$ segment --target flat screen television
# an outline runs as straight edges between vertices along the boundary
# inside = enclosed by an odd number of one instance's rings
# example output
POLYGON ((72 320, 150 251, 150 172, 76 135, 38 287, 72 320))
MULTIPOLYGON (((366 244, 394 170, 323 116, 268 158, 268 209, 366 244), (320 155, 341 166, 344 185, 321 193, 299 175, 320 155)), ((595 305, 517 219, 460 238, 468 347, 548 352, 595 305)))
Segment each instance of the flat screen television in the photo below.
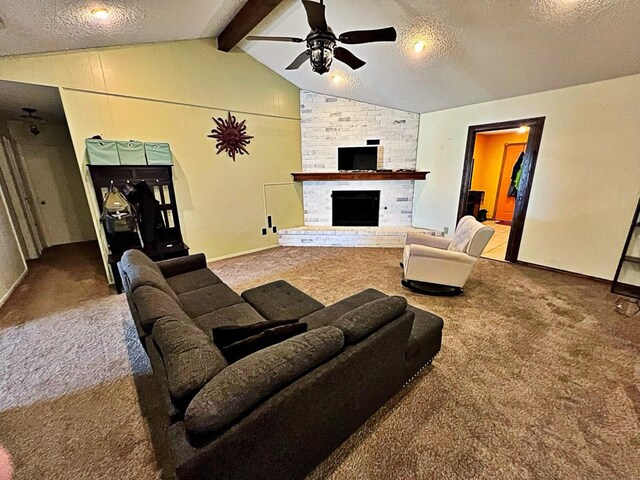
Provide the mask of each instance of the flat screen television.
POLYGON ((338 147, 338 170, 377 170, 378 146, 360 146, 356 147, 338 147))

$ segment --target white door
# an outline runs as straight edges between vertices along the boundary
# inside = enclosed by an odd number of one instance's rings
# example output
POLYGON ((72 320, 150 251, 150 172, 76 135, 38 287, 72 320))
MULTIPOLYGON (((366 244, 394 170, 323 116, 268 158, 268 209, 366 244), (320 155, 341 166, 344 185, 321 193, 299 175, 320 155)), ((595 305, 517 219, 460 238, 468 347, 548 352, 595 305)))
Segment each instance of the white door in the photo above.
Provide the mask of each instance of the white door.
POLYGON ((2 136, 2 145, 0 145, 0 169, 7 192, 7 200, 10 204, 11 213, 15 216, 14 223, 17 227, 24 256, 28 259, 38 258, 43 248, 43 240, 40 235, 30 200, 30 191, 24 180, 25 174, 21 169, 14 152, 14 146, 8 138, 2 136))
POLYGON ((17 150, 27 171, 28 181, 31 192, 31 203, 38 219, 38 223, 47 247, 80 241, 86 237, 87 223, 91 229, 91 223, 87 221, 88 207, 83 191, 76 191, 83 188, 75 162, 69 162, 68 153, 61 146, 37 145, 28 145, 28 154, 22 151, 23 146, 19 144, 17 150))

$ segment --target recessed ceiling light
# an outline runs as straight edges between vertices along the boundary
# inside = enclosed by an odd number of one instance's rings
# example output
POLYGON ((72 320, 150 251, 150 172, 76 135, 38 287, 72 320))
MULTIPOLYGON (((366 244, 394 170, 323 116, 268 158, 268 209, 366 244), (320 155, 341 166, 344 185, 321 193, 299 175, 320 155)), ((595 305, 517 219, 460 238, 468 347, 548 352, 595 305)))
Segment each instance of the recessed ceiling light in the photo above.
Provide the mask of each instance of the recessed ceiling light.
POLYGON ((96 8, 92 10, 91 9, 91 14, 95 17, 101 20, 104 20, 108 19, 109 15, 109 11, 105 8, 96 8))
POLYGON ((417 42, 413 45, 413 47, 415 52, 419 53, 425 50, 426 46, 426 42, 422 40, 421 40, 417 42))
POLYGON ((331 79, 334 84, 338 84, 342 82, 344 78, 337 74, 335 74, 331 76, 331 79))

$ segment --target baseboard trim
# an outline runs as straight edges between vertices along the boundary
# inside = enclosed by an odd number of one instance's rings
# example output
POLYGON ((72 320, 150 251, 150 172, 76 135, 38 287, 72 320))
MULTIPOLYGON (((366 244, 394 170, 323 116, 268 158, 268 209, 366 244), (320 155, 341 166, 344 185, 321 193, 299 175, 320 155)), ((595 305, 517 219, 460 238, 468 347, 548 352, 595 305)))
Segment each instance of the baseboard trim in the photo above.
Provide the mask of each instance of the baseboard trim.
POLYGON ((28 272, 28 268, 25 268, 24 272, 21 274, 8 291, 0 300, 0 306, 1 308, 4 304, 9 298, 14 291, 19 285, 21 283, 28 272))
POLYGON ((279 247, 280 245, 276 244, 276 245, 267 246, 235 253, 213 258, 207 258, 207 263, 209 263, 221 260, 237 257, 249 254, 267 250, 279 247))
POLYGON ((547 266, 535 264, 523 261, 518 260, 515 264, 536 268, 553 272, 558 273, 566 274, 578 277, 595 281, 609 285, 611 285, 612 281, 602 278, 579 273, 569 271, 547 266))

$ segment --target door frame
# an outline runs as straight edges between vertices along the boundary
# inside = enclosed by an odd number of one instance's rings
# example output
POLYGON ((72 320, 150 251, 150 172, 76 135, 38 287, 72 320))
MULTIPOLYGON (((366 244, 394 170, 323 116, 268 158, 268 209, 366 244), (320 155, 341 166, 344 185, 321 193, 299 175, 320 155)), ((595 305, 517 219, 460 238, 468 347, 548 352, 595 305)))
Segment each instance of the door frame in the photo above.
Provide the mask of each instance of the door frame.
POLYGON ((469 126, 468 131, 460 192, 457 220, 459 220, 464 216, 473 173, 473 157, 477 133, 518 128, 524 126, 529 127, 529 134, 525 154, 521 179, 521 187, 518 191, 506 253, 505 260, 513 263, 517 262, 528 204, 531 192, 531 188, 538 156, 544 124, 546 117, 535 117, 531 118, 469 126))

